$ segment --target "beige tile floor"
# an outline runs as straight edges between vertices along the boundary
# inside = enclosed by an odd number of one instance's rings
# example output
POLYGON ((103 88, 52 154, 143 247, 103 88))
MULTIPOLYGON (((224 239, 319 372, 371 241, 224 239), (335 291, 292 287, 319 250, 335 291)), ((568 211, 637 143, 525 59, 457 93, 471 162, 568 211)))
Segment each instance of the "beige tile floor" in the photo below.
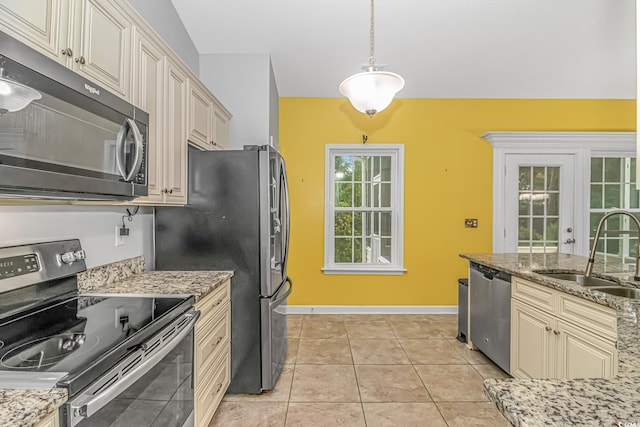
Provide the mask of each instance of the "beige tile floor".
POLYGON ((210 425, 230 427, 277 426, 295 427, 365 426, 370 427, 509 426, 507 422, 482 392, 482 379, 507 376, 479 352, 469 350, 455 339, 457 332, 457 317, 453 315, 290 315, 289 320, 289 350, 284 370, 275 389, 260 395, 226 395, 210 425))

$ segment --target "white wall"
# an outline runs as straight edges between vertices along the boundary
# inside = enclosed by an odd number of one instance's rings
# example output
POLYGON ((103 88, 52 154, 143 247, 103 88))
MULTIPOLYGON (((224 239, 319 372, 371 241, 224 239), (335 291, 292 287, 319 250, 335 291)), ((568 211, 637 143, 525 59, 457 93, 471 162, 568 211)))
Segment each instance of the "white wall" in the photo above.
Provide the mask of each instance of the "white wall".
POLYGON ((164 40, 172 49, 190 68, 197 76, 199 69, 199 54, 174 7, 170 0, 129 0, 129 2, 145 20, 164 40))
MULTIPOLYGON (((122 216, 126 214, 126 207, 52 205, 44 206, 0 206, 0 246, 8 246, 65 239, 78 238, 87 254, 86 265, 90 268, 141 255, 145 256, 147 270, 153 266, 153 208, 142 206, 131 222, 125 219, 125 223, 130 230, 130 235, 126 237, 124 246, 115 247, 115 227, 122 224, 122 216)), ((130 210, 136 209, 129 206, 130 210)))
POLYGON ((229 142, 230 148, 241 149, 243 145, 263 145, 269 143, 270 130, 269 101, 270 77, 270 59, 268 54, 212 54, 200 56, 200 79, 233 115, 229 128, 229 142))

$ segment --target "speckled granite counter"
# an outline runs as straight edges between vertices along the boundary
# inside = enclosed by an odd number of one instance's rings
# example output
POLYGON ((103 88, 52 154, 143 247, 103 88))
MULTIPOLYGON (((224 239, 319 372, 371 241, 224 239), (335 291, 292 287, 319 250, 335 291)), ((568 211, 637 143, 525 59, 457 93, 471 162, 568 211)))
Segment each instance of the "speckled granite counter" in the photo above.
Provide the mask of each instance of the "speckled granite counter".
POLYGON ((67 400, 67 394, 66 389, 59 389, 56 388, 48 390, 24 390, 0 389, 0 424, 4 427, 30 427, 35 425, 53 412, 67 400))
POLYGON ((227 271, 150 271, 132 275, 122 280, 109 283, 103 283, 87 281, 81 285, 80 293, 116 293, 139 294, 190 294, 195 296, 196 302, 215 289, 225 281, 233 276, 233 272, 227 271))
MULTIPOLYGON (((587 262, 587 257, 561 254, 460 254, 463 258, 507 272, 514 276, 519 277, 617 309, 619 375, 613 379, 588 379, 566 380, 539 379, 529 380, 516 379, 488 380, 484 382, 485 392, 509 421, 516 426, 611 426, 640 425, 640 332, 639 328, 640 302, 607 294, 565 281, 553 279, 536 273, 536 271, 583 271, 587 262)), ((640 287, 640 283, 632 281, 632 273, 621 273, 623 267, 619 263, 598 259, 595 264, 593 275, 614 278, 622 285, 640 287)))

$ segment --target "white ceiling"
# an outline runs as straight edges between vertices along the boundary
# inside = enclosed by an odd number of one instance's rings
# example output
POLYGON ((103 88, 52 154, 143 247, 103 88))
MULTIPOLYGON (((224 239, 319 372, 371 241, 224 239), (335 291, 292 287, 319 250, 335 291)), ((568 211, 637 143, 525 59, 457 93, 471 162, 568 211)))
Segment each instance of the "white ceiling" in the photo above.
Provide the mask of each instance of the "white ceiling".
MULTIPOLYGON (((376 63, 388 64, 387 70, 399 73, 406 79, 406 86, 397 96, 409 98, 635 98, 635 0, 376 0, 376 63)), ((361 70, 369 56, 369 0, 171 0, 200 54, 237 53, 270 53, 280 97, 340 97, 337 87, 344 78, 361 70)))

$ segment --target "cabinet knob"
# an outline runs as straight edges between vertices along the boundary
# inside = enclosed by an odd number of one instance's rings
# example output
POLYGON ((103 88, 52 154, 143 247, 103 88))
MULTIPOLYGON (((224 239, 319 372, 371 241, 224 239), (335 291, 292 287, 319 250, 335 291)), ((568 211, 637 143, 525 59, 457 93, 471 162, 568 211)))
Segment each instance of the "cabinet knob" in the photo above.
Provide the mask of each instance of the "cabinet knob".
POLYGON ((550 326, 546 326, 545 329, 548 333, 549 332, 553 330, 552 329, 550 326))
POLYGON ((556 335, 560 335, 560 331, 554 330, 554 334, 556 335))
POLYGON ((83 65, 85 64, 85 58, 83 56, 79 56, 81 57, 75 59, 76 64, 77 63, 81 63, 79 64, 83 65))
POLYGON ((169 192, 167 193, 172 194, 173 193, 173 189, 171 189, 167 191, 169 192))
POLYGON ((66 48, 62 50, 62 55, 66 55, 71 57, 73 54, 72 50, 70 48, 66 48))

